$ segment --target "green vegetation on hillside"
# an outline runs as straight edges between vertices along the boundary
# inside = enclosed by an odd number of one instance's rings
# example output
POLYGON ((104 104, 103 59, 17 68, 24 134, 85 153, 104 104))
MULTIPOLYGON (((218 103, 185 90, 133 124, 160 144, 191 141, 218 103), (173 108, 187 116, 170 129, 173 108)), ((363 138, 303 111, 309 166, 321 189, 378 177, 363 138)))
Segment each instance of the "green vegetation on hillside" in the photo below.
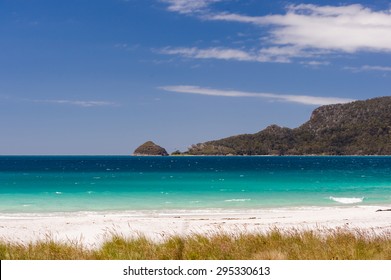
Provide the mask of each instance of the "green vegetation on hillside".
POLYGON ((240 135, 194 145, 185 153, 193 155, 309 155, 391 155, 391 97, 380 97, 363 101, 356 101, 351 103, 322 106, 314 110, 309 121, 297 128, 293 129, 280 127, 276 125, 272 125, 257 133, 240 135))
POLYGON ((146 142, 140 146, 134 151, 134 155, 149 155, 154 156, 152 155, 161 156, 166 156, 168 155, 167 151, 163 148, 157 145, 153 142, 152 141, 148 141, 146 142))

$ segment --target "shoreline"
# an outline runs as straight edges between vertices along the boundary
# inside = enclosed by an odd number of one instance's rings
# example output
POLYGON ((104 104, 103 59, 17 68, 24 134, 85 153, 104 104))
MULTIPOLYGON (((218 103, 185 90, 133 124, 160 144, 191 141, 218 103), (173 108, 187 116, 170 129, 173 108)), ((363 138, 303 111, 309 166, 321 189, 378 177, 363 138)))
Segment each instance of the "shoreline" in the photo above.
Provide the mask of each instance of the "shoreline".
POLYGON ((141 235, 156 241, 161 241, 173 235, 187 236, 193 234, 236 233, 245 233, 266 232, 274 228, 285 230, 293 229, 300 230, 325 230, 341 228, 353 230, 360 230, 369 231, 375 234, 391 234, 391 211, 376 211, 380 209, 385 210, 391 208, 391 205, 373 206, 314 207, 254 209, 230 209, 209 211, 205 209, 194 211, 183 210, 161 211, 156 210, 134 211, 41 213, 0 213, 0 240, 7 242, 26 243, 49 239, 60 242, 69 242, 83 245, 88 248, 96 248, 115 234, 125 237, 137 237, 141 235))

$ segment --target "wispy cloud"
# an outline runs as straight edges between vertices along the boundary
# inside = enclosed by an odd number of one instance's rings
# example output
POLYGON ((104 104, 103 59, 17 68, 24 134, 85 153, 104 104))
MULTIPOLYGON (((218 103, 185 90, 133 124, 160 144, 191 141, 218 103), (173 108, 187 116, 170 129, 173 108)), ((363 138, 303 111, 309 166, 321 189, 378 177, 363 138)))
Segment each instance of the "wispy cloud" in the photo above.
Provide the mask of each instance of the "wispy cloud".
POLYGON ((140 44, 132 44, 130 45, 126 43, 118 43, 114 45, 114 48, 127 51, 133 51, 137 50, 140 46, 140 44))
POLYGON ((172 55, 178 55, 190 58, 209 59, 235 60, 240 61, 263 61, 263 56, 256 53, 247 52, 243 50, 226 48, 215 48, 201 49, 193 47, 194 48, 165 48, 159 51, 160 53, 172 55))
MULTIPOLYGON (((235 60, 238 61, 261 62, 290 63, 293 58, 315 58, 320 56, 321 51, 305 51, 294 46, 285 46, 281 47, 273 47, 263 48, 259 50, 250 50, 216 47, 203 49, 194 47, 190 48, 183 47, 177 48, 173 48, 167 47, 156 51, 159 53, 170 55, 177 55, 188 58, 203 59, 235 60)), ((326 63, 318 63, 317 66, 326 65, 326 63)))
POLYGON ((330 65, 330 62, 328 61, 309 60, 308 60, 304 60, 299 63, 302 65, 303 65, 308 68, 318 69, 318 68, 330 65))
POLYGON ((328 61, 304 61, 306 62, 301 62, 301 64, 303 64, 316 67, 317 66, 324 65, 328 65, 331 63, 328 61))
POLYGON ((211 96, 232 97, 243 97, 262 98, 267 99, 271 101, 290 102, 308 105, 325 105, 341 103, 346 103, 354 101, 353 99, 342 98, 334 97, 322 97, 302 95, 289 95, 270 93, 248 92, 243 91, 227 90, 216 89, 199 87, 200 86, 182 85, 176 85, 172 86, 163 86, 158 88, 166 91, 173 92, 191 94, 195 94, 211 96))
POLYGON ((390 72, 391 72, 391 67, 387 66, 386 66, 362 65, 364 66, 356 67, 344 67, 345 70, 350 70, 354 72, 372 71, 390 72))
MULTIPOLYGON (((311 58, 319 56, 320 52, 305 51, 294 46, 284 46, 282 47, 273 47, 263 48, 259 50, 249 50, 217 47, 202 49, 194 47, 190 48, 183 47, 181 48, 173 48, 167 47, 157 51, 160 53, 171 55, 178 55, 183 57, 201 59, 210 59, 231 60, 257 62, 265 62, 288 63, 292 62, 292 58, 298 57, 303 58, 311 58)), ((318 66, 322 64, 319 62, 318 66)))
POLYGON ((75 106, 84 107, 94 107, 111 106, 115 106, 119 105, 113 102, 101 101, 93 101, 73 100, 65 100, 61 99, 59 100, 26 100, 38 103, 43 103, 62 104, 75 106))
POLYGON ((160 1, 168 4, 168 10, 173 12, 177 12, 183 14, 187 14, 198 13, 205 10, 209 5, 216 2, 220 2, 222 0, 162 0, 160 1))
POLYGON ((285 14, 278 14, 262 16, 251 16, 232 13, 211 11, 205 7, 216 1, 210 0, 195 1, 175 0, 167 0, 170 4, 168 9, 182 13, 192 14, 204 20, 217 21, 237 22, 267 27, 266 36, 261 37, 264 46, 255 51, 251 51, 222 48, 212 49, 208 48, 202 49, 182 48, 185 52, 165 52, 169 54, 175 54, 197 58, 212 58, 221 59, 221 53, 227 49, 231 53, 240 52, 240 60, 234 55, 232 59, 247 61, 270 62, 292 62, 293 58, 319 57, 334 53, 346 53, 350 54, 364 51, 382 53, 391 53, 391 10, 375 11, 358 4, 342 6, 321 6, 309 4, 291 5, 287 6, 285 14), (207 52, 211 55, 201 55, 207 52), (215 50, 214 54, 211 50, 215 50))

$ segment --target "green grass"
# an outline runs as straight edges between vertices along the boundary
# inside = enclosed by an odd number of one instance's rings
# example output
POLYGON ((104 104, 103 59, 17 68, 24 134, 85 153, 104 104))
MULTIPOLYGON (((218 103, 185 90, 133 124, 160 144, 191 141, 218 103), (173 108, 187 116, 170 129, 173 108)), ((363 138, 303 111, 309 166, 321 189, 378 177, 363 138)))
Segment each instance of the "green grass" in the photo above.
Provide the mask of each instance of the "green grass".
POLYGON ((26 244, 0 241, 0 259, 47 260, 88 260, 92 259, 103 260, 236 260, 267 259, 320 260, 391 260, 391 236, 385 234, 381 235, 368 231, 354 231, 341 229, 331 230, 322 230, 309 231, 273 229, 266 233, 217 233, 205 235, 197 234, 183 237, 179 236, 170 237, 161 242, 154 242, 146 237, 140 236, 136 238, 127 238, 118 235, 114 235, 100 247, 95 249, 85 248, 82 244, 70 242, 66 243, 56 242, 49 237, 44 240, 26 244))

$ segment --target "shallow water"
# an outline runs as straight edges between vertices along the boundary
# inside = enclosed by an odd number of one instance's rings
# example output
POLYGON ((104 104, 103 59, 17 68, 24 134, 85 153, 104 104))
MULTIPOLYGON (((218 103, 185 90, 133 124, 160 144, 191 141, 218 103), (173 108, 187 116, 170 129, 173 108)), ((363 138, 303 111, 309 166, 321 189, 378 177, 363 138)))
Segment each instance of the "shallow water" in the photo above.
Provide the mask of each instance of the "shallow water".
POLYGON ((350 205, 374 205, 391 203, 391 157, 335 157, 331 156, 317 157, 275 157, 271 156, 259 157, 142 157, 120 156, 1 156, 0 161, 0 213, 66 212, 73 211, 161 210, 182 209, 186 210, 209 209, 213 211, 221 209, 242 209, 288 207, 314 207, 350 205))

